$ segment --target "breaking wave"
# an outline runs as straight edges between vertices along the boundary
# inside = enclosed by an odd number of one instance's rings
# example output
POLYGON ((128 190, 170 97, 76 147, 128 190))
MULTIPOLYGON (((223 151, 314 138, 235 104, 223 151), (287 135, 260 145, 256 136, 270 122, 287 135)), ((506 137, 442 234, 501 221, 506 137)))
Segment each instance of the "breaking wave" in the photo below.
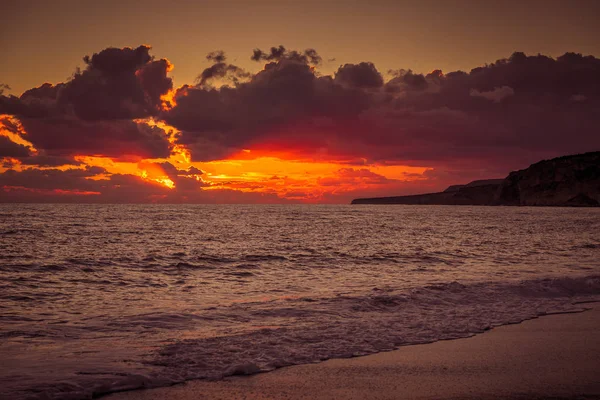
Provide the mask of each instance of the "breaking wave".
POLYGON ((188 325, 194 320, 208 321, 234 319, 247 322, 242 332, 177 341, 162 347, 138 360, 136 373, 77 370, 71 379, 57 384, 38 385, 33 391, 43 391, 40 399, 90 398, 111 392, 169 385, 193 379, 218 379, 233 375, 245 375, 269 371, 286 366, 318 362, 332 358, 348 358, 392 350, 401 346, 468 337, 501 325, 518 323, 528 319, 555 313, 576 312, 585 310, 584 302, 600 301, 600 275, 578 278, 559 278, 524 281, 514 284, 488 282, 466 285, 456 282, 432 285, 403 291, 393 291, 375 288, 369 294, 362 296, 338 296, 331 298, 306 298, 239 305, 202 311, 202 315, 170 315, 160 314, 139 316, 118 322, 118 330, 140 324, 172 329, 188 325))
POLYGON ((466 207, 395 207, 207 205, 0 205, 0 399, 87 399, 116 391, 168 385, 192 379, 219 379, 228 375, 251 374, 290 365, 317 362, 330 358, 361 356, 406 345, 470 336, 497 326, 552 313, 580 311, 600 297, 600 209, 570 209, 466 207))

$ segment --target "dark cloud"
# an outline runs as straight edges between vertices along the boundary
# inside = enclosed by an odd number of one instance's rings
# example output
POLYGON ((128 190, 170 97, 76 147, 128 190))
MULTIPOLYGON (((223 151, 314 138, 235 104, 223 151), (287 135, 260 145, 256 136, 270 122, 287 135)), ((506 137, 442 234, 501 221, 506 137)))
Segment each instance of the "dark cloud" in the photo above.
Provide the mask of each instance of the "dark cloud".
MULTIPOLYGON (((402 70, 396 71, 389 71, 393 78, 385 84, 386 91, 393 92, 400 92, 406 90, 425 90, 428 86, 428 80, 421 74, 416 74, 409 70, 402 70)), ((442 71, 438 71, 431 74, 431 80, 434 82, 439 84, 439 79, 442 71), (436 76, 438 80, 435 80, 436 76)))
POLYGON ((279 61, 285 59, 305 64, 316 66, 322 63, 322 58, 315 49, 307 49, 302 52, 294 50, 288 50, 283 46, 281 45, 277 47, 271 47, 268 52, 263 51, 260 49, 255 49, 251 57, 251 60, 258 61, 279 61))
POLYGON ((217 79, 226 79, 226 80, 238 85, 239 81, 251 77, 250 73, 239 67, 225 62, 227 58, 224 51, 218 50, 207 54, 206 59, 214 64, 204 70, 196 79, 197 86, 201 87, 210 88, 211 86, 210 81, 217 79))
POLYGON ((48 83, 25 92, 20 97, 12 96, 3 96, 0 100, 0 112, 20 117, 41 118, 50 115, 69 115, 85 120, 101 120, 143 118, 157 114, 160 110, 161 101, 160 97, 172 88, 172 81, 167 75, 172 66, 166 59, 156 60, 149 54, 150 46, 140 46, 136 49, 126 48, 109 48, 84 58, 87 67, 82 71, 78 70, 69 81, 54 86, 48 83))
POLYGON ((305 63, 287 59, 282 60, 269 63, 248 82, 241 83, 235 87, 223 87, 218 90, 186 86, 179 89, 176 95, 177 106, 161 115, 165 121, 181 130, 178 141, 192 150, 192 155, 195 160, 205 160, 218 159, 259 141, 268 136, 275 135, 280 139, 295 141, 297 148, 305 143, 310 132, 298 132, 299 129, 319 127, 328 125, 331 119, 355 116, 370 105, 369 94, 355 88, 348 88, 337 84, 329 77, 317 77, 313 69, 305 63))
POLYGON ((76 116, 84 120, 98 120, 136 118, 141 118, 157 114, 160 110, 161 101, 160 96, 168 92, 172 87, 172 80, 166 75, 170 68, 170 63, 165 59, 154 61, 149 52, 150 46, 140 46, 136 49, 126 48, 109 48, 84 58, 87 65, 86 69, 76 73, 60 92, 58 100, 60 104, 69 104, 76 116))
MULTIPOLYGON (((4 153, 21 152, 25 164, 52 166, 78 155, 101 155, 118 159, 167 157, 172 149, 165 131, 139 119, 151 117, 176 127, 175 141, 189 150, 194 161, 222 159, 246 148, 287 152, 308 159, 334 160, 356 165, 377 163, 432 166, 440 177, 440 170, 451 171, 457 176, 473 176, 482 171, 494 177, 543 158, 600 149, 600 59, 569 52, 557 58, 519 53, 467 72, 456 71, 445 74, 438 70, 422 75, 405 68, 392 71, 387 81, 372 63, 344 64, 332 76, 322 75, 315 67, 323 61, 315 50, 296 51, 280 46, 264 51, 256 48, 251 58, 265 64, 259 72, 250 74, 229 63, 223 50, 212 52, 206 58, 213 63, 201 73, 196 85, 184 85, 176 90, 172 107, 162 107, 161 97, 173 88, 168 73, 172 67, 166 59, 154 60, 147 45, 132 49, 107 49, 85 58, 85 69, 76 72, 71 80, 55 85, 45 84, 27 91, 20 96, 4 95, 0 86, 0 113, 13 116, 2 123, 6 129, 29 140, 39 152, 37 156, 24 156, 23 148, 4 142, 4 153)), ((165 172, 179 186, 196 190, 202 183, 198 171, 186 172, 172 165, 161 165, 165 172)), ((351 176, 349 171, 339 171, 340 179, 368 179, 363 176, 351 176)))
POLYGON ((471 89, 470 95, 476 97, 481 97, 497 103, 510 96, 514 95, 514 91, 511 87, 507 86, 502 86, 490 91, 485 92, 481 92, 476 89, 471 89))
POLYGON ((313 65, 318 65, 322 63, 322 58, 317 52, 315 49, 306 49, 303 54, 303 55, 307 57, 309 63, 313 65))
POLYGON ((164 131, 157 127, 132 120, 157 115, 161 108, 161 97, 172 89, 172 81, 167 75, 173 66, 165 59, 156 60, 149 54, 150 46, 140 46, 136 48, 110 48, 83 58, 87 68, 76 72, 69 81, 55 85, 47 83, 26 91, 20 96, 0 96, 0 113, 11 115, 22 123, 24 131, 19 133, 49 156, 96 155, 117 158, 129 158, 168 157, 171 146, 164 131))
MULTIPOLYGON (((274 203, 283 201, 274 194, 254 193, 245 193, 234 190, 214 190, 206 191, 200 190, 204 183, 188 176, 180 176, 177 181, 178 186, 172 190, 152 180, 145 180, 138 176, 127 174, 109 174, 101 167, 86 167, 63 170, 30 168, 20 171, 10 169, 0 173, 0 202, 78 202, 103 203, 146 203, 151 202, 174 203, 274 203), (93 176, 97 179, 87 179, 93 176)), ((186 173, 197 172, 188 169, 186 173)))
POLYGON ((59 107, 57 103, 58 93, 65 85, 63 84, 53 85, 49 83, 45 83, 39 87, 30 89, 26 91, 19 97, 11 95, 9 96, 0 96, 0 113, 19 117, 32 118, 41 118, 60 115, 66 112, 59 107))
POLYGON ((88 167, 81 169, 67 169, 69 170, 28 168, 21 171, 17 171, 10 169, 0 174, 0 188, 5 186, 12 187, 25 187, 32 189, 55 190, 53 189, 66 190, 95 191, 98 187, 97 182, 86 178, 98 175, 107 172, 101 167, 88 167))
POLYGON ((123 72, 134 72, 151 61, 153 59, 149 54, 150 46, 142 45, 135 49, 129 48, 108 48, 98 53, 95 53, 91 56, 85 56, 83 59, 88 66, 90 70, 97 70, 108 76, 117 76, 123 74, 123 72))
POLYGON ((98 167, 80 168, 63 170, 55 169, 42 169, 29 168, 22 171, 8 170, 0 174, 0 202, 35 202, 39 201, 50 202, 82 202, 125 203, 148 202, 156 201, 168 196, 170 192, 168 188, 156 183, 148 182, 137 176, 124 174, 113 174, 101 179, 87 179, 101 174, 105 175, 107 171, 98 167))
POLYGON ((498 163, 499 168, 514 168, 516 160, 534 161, 539 158, 600 148, 598 105, 600 101, 600 61, 594 57, 568 53, 556 59, 543 56, 527 56, 520 53, 468 72, 456 71, 444 75, 440 69, 425 75, 399 69, 387 83, 372 63, 348 64, 340 67, 334 77, 318 75, 305 60, 287 56, 293 54, 280 45, 267 53, 256 50, 253 59, 268 61, 264 69, 242 85, 218 90, 186 87, 177 92, 178 106, 163 115, 166 121, 182 130, 179 142, 189 147, 196 160, 221 158, 248 146, 261 146, 307 154, 325 151, 332 157, 362 158, 375 162, 446 165, 453 160, 471 159, 470 168, 486 162, 498 163))
POLYGON ((11 90, 10 86, 6 84, 2 83, 0 83, 0 96, 4 94, 5 91, 11 90))
MULTIPOLYGON (((29 147, 23 146, 28 150, 28 154, 21 151, 17 153, 13 152, 12 155, 7 155, 8 153, 0 151, 0 158, 6 157, 3 162, 3 168, 14 168, 20 164, 24 166, 47 167, 74 166, 81 166, 85 164, 70 157, 50 156, 42 154, 29 154, 29 147)), ((0 144, 2 141, 2 137, 0 137, 0 144)))
POLYGON ((224 51, 222 50, 216 50, 218 51, 209 52, 211 53, 207 54, 206 59, 215 63, 222 63, 226 61, 226 56, 224 51))
POLYGON ((279 47, 271 47, 269 53, 265 52, 260 49, 253 49, 253 55, 251 56, 251 60, 256 61, 267 61, 278 60, 282 58, 285 54, 286 50, 284 46, 280 45, 279 47))
POLYGON ((177 176, 187 176, 185 177, 194 176, 199 176, 204 174, 204 171, 201 170, 195 167, 192 166, 186 169, 177 169, 177 176))
POLYGON ((74 117, 87 121, 142 118, 155 115, 160 111, 162 101, 160 97, 172 89, 172 80, 167 75, 173 66, 165 59, 155 60, 149 55, 150 47, 140 45, 137 49, 125 48, 109 48, 84 58, 87 67, 82 71, 78 70, 68 82, 55 85, 46 83, 39 87, 28 90, 19 97, 13 96, 1 96, 0 101, 0 112, 20 117, 37 118, 62 115, 74 117))
POLYGON ((27 157, 19 158, 20 163, 24 165, 30 166, 47 167, 55 167, 68 165, 71 166, 78 166, 83 165, 83 163, 72 158, 68 157, 51 156, 43 155, 36 155, 27 157))
POLYGON ((252 75, 241 68, 231 64, 221 63, 217 63, 209 67, 204 70, 197 78, 198 86, 205 86, 211 79, 226 78, 235 84, 236 84, 243 79, 248 78, 252 75))
POLYGON ((156 126, 151 126, 146 123, 127 120, 95 121, 85 121, 74 118, 47 118, 43 119, 22 119, 21 123, 27 133, 26 137, 36 148, 44 150, 47 155, 58 156, 91 155, 111 157, 117 159, 140 158, 163 158, 169 156, 171 147, 164 130, 156 126))
POLYGON ((204 173, 203 171, 197 168, 193 167, 194 166, 184 169, 180 169, 176 167, 176 166, 169 162, 161 162, 157 163, 151 163, 158 166, 165 172, 168 177, 172 179, 176 179, 179 177, 190 177, 203 175, 204 173))
POLYGON ((5 157, 17 158, 22 157, 28 157, 30 153, 30 148, 21 144, 16 143, 12 141, 6 136, 0 135, 0 158, 5 157))
POLYGON ((154 115, 161 109, 161 97, 171 90, 173 88, 173 84, 171 78, 167 77, 167 73, 173 68, 172 64, 166 59, 161 59, 147 64, 137 71, 136 74, 140 85, 144 93, 148 111, 148 115, 154 115))
POLYGON ((343 85, 364 89, 378 88, 383 85, 383 78, 376 68, 373 63, 367 62, 362 62, 358 64, 347 64, 340 66, 335 75, 335 81, 343 85))

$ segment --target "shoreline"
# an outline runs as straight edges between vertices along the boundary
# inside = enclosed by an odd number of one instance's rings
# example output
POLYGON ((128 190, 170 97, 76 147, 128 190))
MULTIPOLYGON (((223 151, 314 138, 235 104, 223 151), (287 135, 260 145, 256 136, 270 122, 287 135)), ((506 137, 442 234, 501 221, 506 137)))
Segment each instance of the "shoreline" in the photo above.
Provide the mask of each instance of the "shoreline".
POLYGON ((205 399, 325 399, 334 398, 357 399, 391 399, 404 398, 427 399, 476 398, 582 398, 600 398, 600 381, 596 378, 600 366, 600 306, 587 304, 586 311, 549 314, 514 324, 503 325, 468 338, 438 341, 433 343, 403 346, 395 350, 355 358, 333 359, 314 364, 296 365, 254 375, 229 377, 219 381, 192 381, 169 387, 115 393, 102 397, 110 400, 205 399))

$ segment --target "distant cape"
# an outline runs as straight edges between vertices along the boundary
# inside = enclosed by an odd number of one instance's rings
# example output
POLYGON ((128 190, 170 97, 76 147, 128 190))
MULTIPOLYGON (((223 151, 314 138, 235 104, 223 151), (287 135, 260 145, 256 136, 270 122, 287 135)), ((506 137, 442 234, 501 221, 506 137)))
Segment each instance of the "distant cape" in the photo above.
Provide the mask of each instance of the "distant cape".
POLYGON ((465 185, 452 185, 442 192, 403 196, 354 199, 351 204, 411 204, 434 205, 494 205, 517 206, 555 206, 596 207, 600 206, 600 151, 581 154, 565 156, 538 162, 525 169, 511 172, 505 179, 476 180, 465 185))

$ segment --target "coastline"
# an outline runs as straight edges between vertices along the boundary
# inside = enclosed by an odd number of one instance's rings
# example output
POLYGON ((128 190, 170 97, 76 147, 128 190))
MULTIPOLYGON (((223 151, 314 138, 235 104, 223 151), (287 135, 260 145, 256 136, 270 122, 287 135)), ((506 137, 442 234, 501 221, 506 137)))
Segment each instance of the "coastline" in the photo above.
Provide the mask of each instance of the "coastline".
POLYGON ((317 364, 297 365, 247 377, 230 377, 220 381, 193 381, 170 387, 117 393, 103 397, 109 400, 204 399, 328 399, 333 398, 356 399, 396 399, 400 398, 423 399, 492 398, 528 399, 535 398, 600 398, 600 382, 597 378, 597 372, 600 368, 600 308, 597 303, 586 304, 587 311, 579 313, 553 314, 511 325, 504 325, 469 338, 441 341, 428 344, 405 346, 393 351, 346 359, 333 359, 317 364))

